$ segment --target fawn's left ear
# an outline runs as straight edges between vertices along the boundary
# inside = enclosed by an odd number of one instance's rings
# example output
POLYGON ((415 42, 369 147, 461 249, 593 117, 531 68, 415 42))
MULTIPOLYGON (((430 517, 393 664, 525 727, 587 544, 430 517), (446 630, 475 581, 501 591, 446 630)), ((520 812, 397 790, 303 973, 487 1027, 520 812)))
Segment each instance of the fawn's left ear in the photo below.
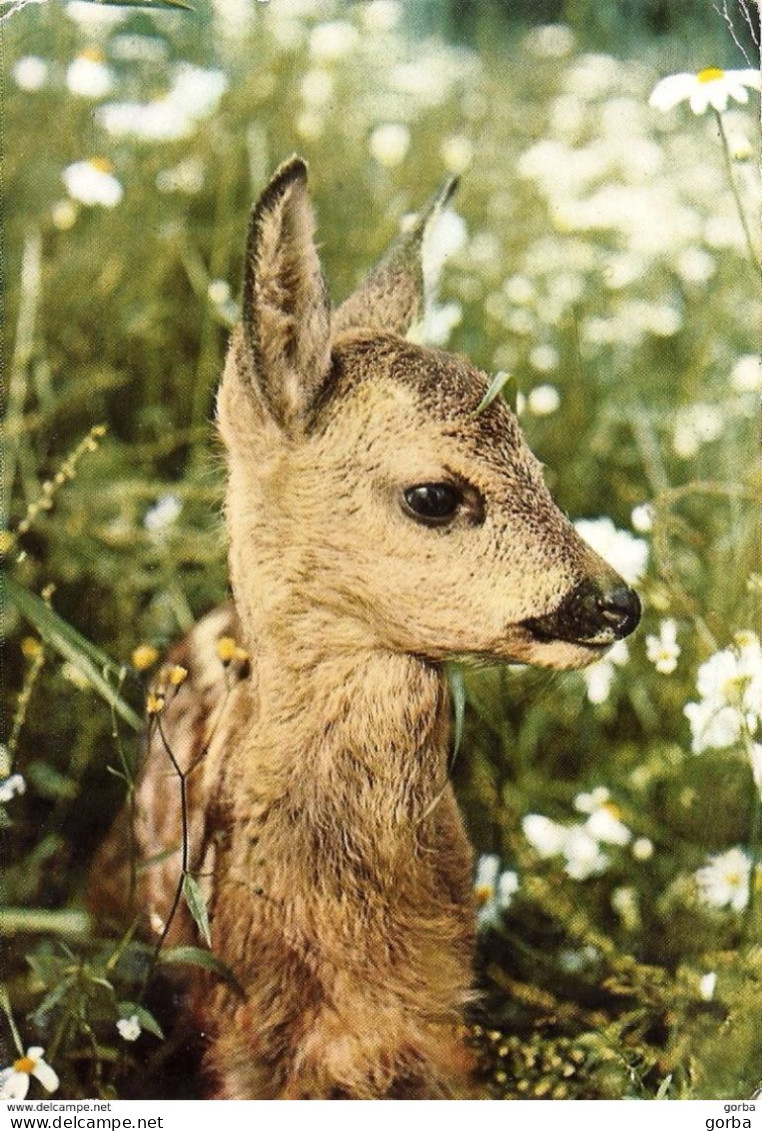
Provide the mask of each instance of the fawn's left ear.
POLYGON ((296 155, 280 165, 252 211, 247 238, 243 298, 243 337, 253 365, 254 381, 269 414, 288 433, 309 413, 330 371, 330 304, 314 241, 315 219, 307 188, 307 168, 304 161, 296 155))

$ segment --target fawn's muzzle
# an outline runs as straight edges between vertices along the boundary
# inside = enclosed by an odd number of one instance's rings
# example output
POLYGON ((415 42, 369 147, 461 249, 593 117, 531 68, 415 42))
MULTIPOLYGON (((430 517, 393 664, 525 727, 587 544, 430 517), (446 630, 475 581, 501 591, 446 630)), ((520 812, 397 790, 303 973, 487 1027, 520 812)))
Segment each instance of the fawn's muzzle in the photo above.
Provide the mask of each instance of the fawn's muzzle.
POLYGON ((641 614, 641 603, 636 593, 621 581, 610 587, 605 587, 594 581, 585 581, 575 588, 552 613, 540 617, 527 619, 523 624, 537 639, 545 641, 558 640, 595 646, 608 646, 632 633, 639 622, 641 614))

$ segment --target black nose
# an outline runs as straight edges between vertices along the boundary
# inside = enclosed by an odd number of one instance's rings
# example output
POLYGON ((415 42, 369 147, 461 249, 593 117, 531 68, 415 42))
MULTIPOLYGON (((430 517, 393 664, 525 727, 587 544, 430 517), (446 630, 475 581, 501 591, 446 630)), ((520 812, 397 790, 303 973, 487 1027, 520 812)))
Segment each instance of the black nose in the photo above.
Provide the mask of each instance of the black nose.
POLYGON ((609 589, 596 581, 590 580, 581 583, 573 589, 553 612, 542 617, 528 619, 523 624, 540 640, 560 640, 582 644, 587 643, 605 646, 625 637, 633 631, 639 622, 641 613, 641 603, 636 593, 620 581, 609 589))
POLYGON ((641 603, 636 593, 626 585, 621 585, 612 590, 598 594, 595 600, 596 609, 604 623, 610 627, 618 638, 623 638, 629 635, 635 628, 639 622, 641 614, 641 603))

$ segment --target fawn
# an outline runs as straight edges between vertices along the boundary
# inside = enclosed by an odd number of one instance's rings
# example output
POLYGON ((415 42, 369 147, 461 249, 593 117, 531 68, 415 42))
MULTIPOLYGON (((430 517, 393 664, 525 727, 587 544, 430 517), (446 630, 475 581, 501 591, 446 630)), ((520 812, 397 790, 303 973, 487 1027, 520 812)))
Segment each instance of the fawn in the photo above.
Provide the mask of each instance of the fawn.
MULTIPOLYGON (((190 991, 195 1018, 207 1037, 207 1095, 218 1098, 448 1098, 474 1096, 471 1055, 462 1038, 462 1009, 469 999, 474 932, 471 850, 448 779, 449 701, 443 662, 452 657, 525 662, 560 669, 586 665, 635 628, 639 618, 639 599, 583 541, 553 502, 512 412, 500 397, 477 413, 490 381, 464 359, 405 340, 423 308, 421 246, 428 225, 452 191, 450 185, 349 298, 332 313, 316 250, 305 163, 295 156, 279 167, 252 212, 246 250, 242 324, 234 331, 218 399, 218 420, 230 467, 226 505, 234 608, 216 610, 195 627, 170 657, 190 673, 150 732, 132 828, 142 868, 136 896, 156 932, 163 932, 177 885, 182 831, 178 783, 166 747, 187 773, 187 865, 206 888, 214 952, 234 971, 246 998, 211 980, 190 991), (222 636, 234 636, 243 648, 225 669, 214 650, 222 636)), ((94 902, 100 914, 126 911, 125 813, 101 852, 94 902)), ((195 927, 186 909, 173 918, 169 941, 195 941, 195 927)))

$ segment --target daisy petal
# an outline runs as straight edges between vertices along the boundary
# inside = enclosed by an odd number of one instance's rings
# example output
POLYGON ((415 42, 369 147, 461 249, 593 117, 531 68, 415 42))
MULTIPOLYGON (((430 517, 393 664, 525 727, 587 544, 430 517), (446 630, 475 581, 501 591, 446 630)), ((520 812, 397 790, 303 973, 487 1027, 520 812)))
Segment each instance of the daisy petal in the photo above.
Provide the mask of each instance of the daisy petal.
POLYGON ((21 1100, 25 1099, 29 1088, 29 1076, 25 1073, 16 1072, 13 1068, 8 1068, 0 1072, 0 1099, 17 1100, 21 1100))
POLYGON ((59 1079, 56 1073, 52 1067, 44 1061, 40 1060, 32 1071, 32 1075, 36 1078, 49 1093, 55 1092, 59 1086, 59 1079))

